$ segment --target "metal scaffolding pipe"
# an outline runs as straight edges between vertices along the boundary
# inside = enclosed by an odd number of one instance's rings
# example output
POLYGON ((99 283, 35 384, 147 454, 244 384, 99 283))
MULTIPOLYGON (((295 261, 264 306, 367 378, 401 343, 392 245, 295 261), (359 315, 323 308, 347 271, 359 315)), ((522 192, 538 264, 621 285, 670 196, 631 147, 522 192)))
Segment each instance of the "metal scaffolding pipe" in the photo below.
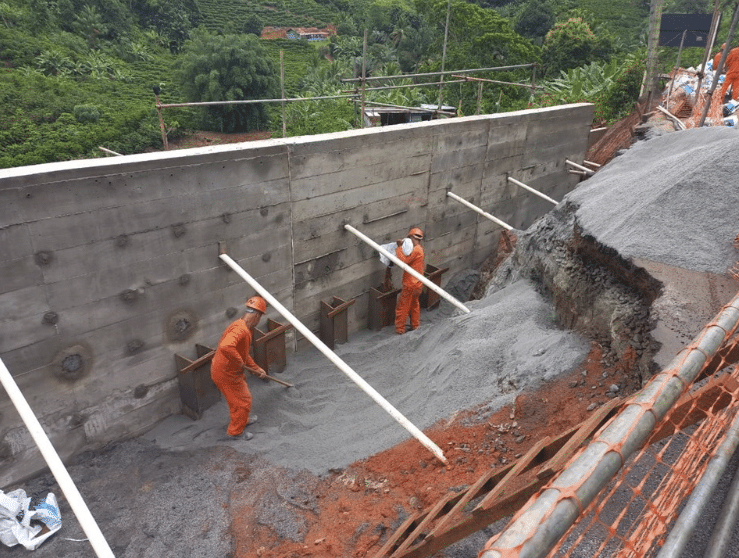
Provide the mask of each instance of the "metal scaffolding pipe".
POLYGON ((558 205, 559 202, 542 193, 527 185, 509 176, 508 181, 513 183, 538 196, 554 205, 558 205))
POLYGON ((602 167, 602 165, 588 160, 583 160, 584 164, 598 168, 602 167))
MULTIPOLYGON (((681 513, 662 546, 656 558, 679 558, 682 554, 694 531, 699 519, 704 512, 719 482, 739 444, 739 415, 736 415, 731 425, 717 451, 708 464, 701 479, 694 489, 685 507, 681 513)), ((727 554, 716 554, 721 557, 727 554)))
POLYGON ((366 393, 424 446, 443 463, 448 464, 441 449, 385 399, 379 393, 328 347, 299 320, 278 301, 227 254, 221 253, 218 257, 238 274, 287 320, 309 341, 346 375, 366 393))
POLYGON ((457 195, 451 192, 447 192, 447 196, 452 198, 461 203, 499 225, 509 231, 514 228, 503 221, 484 211, 483 210, 457 195))
MULTIPOLYGON (((534 67, 534 63, 504 66, 470 69, 431 72, 425 73, 402 74, 389 76, 371 76, 364 79, 366 82, 388 80, 401 78, 422 77, 430 77, 442 75, 460 74, 480 72, 498 71, 534 67)), ((356 82, 362 81, 362 78, 346 78, 339 80, 343 83, 356 82)))
POLYGON ((114 558, 114 555, 68 472, 31 408, 1 358, 0 361, 0 381, 21 417, 70 505, 95 552, 99 558, 114 558))
POLYGON ((723 558, 728 554, 729 546, 737 520, 739 516, 739 468, 734 472, 734 476, 720 514, 707 547, 707 551, 703 558, 723 558))
POLYGON ((567 159, 566 160, 565 162, 569 165, 574 167, 590 175, 594 174, 593 170, 586 167, 573 162, 567 159))
POLYGON ((392 254, 383 248, 368 237, 350 225, 345 224, 344 228, 359 238, 392 261, 397 265, 420 281, 429 288, 466 313, 470 313, 470 311, 465 305, 418 272, 402 261, 394 254, 392 254))
POLYGON ((480 558, 501 558, 514 549, 519 549, 519 558, 544 558, 579 517, 581 507, 585 509, 606 486, 631 455, 643 446, 657 423, 670 409, 684 392, 684 386, 691 384, 705 365, 716 353, 726 338, 739 325, 739 295, 737 295, 699 335, 691 344, 678 354, 663 372, 653 377, 649 382, 631 401, 551 483, 538 497, 528 502, 517 516, 501 533, 490 539, 480 554, 480 558), (577 501, 561 495, 569 493, 575 494, 577 501))
POLYGON ((276 103, 306 101, 354 98, 359 96, 355 94, 349 94, 347 95, 319 96, 311 97, 284 98, 276 99, 248 99, 242 100, 220 101, 194 102, 173 103, 156 105, 165 108, 195 106, 213 106, 220 105, 243 104, 276 103))

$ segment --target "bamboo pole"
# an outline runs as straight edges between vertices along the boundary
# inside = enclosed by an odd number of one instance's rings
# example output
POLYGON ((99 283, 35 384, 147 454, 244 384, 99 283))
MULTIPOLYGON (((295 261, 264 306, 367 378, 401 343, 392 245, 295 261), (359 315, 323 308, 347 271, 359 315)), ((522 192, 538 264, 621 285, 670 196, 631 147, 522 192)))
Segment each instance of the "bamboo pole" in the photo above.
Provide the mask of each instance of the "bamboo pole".
POLYGON ((281 94, 283 101, 281 104, 282 114, 282 132, 283 138, 286 137, 286 104, 284 100, 285 98, 284 68, 284 50, 280 48, 280 70, 281 90, 281 94))
POLYGON ((698 74, 698 81, 695 95, 696 101, 701 93, 702 83, 710 53, 713 47, 718 30, 718 24, 720 17, 720 4, 721 0, 715 0, 714 11, 708 38, 701 66, 701 70, 698 74))
POLYGON ((672 79, 668 91, 665 108, 669 111, 669 103, 677 73, 679 71, 682 51, 687 30, 684 30, 682 34, 681 40, 679 48, 675 67, 672 79))
POLYGON ((367 42, 367 30, 365 27, 364 34, 363 47, 362 70, 361 93, 361 122, 360 127, 363 128, 365 127, 365 118, 366 96, 366 64, 367 42))
POLYGON ((445 29, 443 46, 441 68, 441 72, 440 81, 442 82, 439 86, 438 106, 438 110, 442 110, 443 92, 443 87, 445 62, 447 45, 449 24, 450 20, 451 6, 451 0, 448 0, 445 29))
POLYGON ((157 110, 160 127, 163 143, 164 150, 168 150, 168 142, 167 135, 165 127, 163 120, 162 107, 167 106, 160 103, 158 94, 155 90, 155 102, 157 110))

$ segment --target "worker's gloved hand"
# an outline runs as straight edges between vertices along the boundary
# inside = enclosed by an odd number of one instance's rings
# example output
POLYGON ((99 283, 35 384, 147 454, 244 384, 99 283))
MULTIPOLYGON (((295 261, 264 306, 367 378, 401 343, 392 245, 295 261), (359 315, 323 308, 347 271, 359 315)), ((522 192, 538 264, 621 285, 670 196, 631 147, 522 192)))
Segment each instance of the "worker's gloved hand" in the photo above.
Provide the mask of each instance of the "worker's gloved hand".
POLYGON ((256 375, 260 378, 264 379, 267 375, 265 371, 261 368, 258 369, 254 371, 255 376, 256 375))

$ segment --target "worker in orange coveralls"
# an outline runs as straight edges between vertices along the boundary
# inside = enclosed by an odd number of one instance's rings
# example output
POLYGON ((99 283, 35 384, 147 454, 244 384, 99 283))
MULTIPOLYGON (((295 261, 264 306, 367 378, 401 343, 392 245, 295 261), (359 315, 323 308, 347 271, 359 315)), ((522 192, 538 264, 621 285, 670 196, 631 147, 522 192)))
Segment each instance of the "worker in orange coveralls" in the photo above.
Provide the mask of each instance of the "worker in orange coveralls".
MULTIPOLYGON (((423 288, 423 283, 418 279, 406 271, 402 278, 402 289, 399 300, 396 306, 396 313, 395 326, 397 334, 405 334, 406 322, 409 316, 412 331, 420 326, 420 305, 419 298, 423 288)), ((397 240, 396 256, 422 276, 425 270, 424 253, 421 243, 423 239, 423 232, 418 228, 412 228, 407 235, 414 245, 410 255, 406 256, 402 250, 402 240, 397 240)))
MULTIPOLYGON (((261 378, 266 377, 266 372, 250 357, 249 352, 252 341, 252 329, 257 326, 267 307, 267 303, 262 297, 254 296, 245 301, 246 311, 243 317, 230 324, 221 337, 211 364, 211 379, 224 395, 230 411, 230 422, 226 434, 233 438, 241 437, 247 425, 257 421, 256 415, 250 416, 252 397, 244 376, 246 370, 261 378)), ((253 439, 253 434, 247 432, 242 437, 247 440, 253 439)))
POLYGON ((731 86, 731 98, 735 100, 739 97, 739 47, 736 47, 730 50, 725 61, 725 77, 720 98, 723 103, 729 86, 731 86))
MULTIPOLYGON (((723 70, 725 74, 724 82, 722 87, 720 99, 722 103, 726 96, 729 86, 731 86, 731 98, 735 100, 739 97, 739 47, 735 47, 728 52, 724 65, 723 70)), ((714 71, 717 67, 726 43, 723 43, 719 51, 714 58, 714 71)))

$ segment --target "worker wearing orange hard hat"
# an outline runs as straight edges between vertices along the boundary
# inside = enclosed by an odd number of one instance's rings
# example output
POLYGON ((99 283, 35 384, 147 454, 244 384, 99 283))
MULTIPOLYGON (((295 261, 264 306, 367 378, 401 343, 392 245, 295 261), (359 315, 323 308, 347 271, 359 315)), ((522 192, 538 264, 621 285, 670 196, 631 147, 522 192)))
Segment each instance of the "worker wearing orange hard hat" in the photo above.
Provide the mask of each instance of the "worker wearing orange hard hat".
MULTIPOLYGON (((396 306, 396 316, 395 323, 396 333, 403 335, 406 331, 406 323, 410 315, 410 329, 417 329, 420 324, 420 303, 419 298, 423 288, 423 283, 418 279, 406 271, 402 278, 402 290, 396 306)), ((424 236, 421 228, 412 228, 407 235, 414 245, 411 252, 407 257, 402 250, 403 240, 397 240, 396 256, 422 276, 425 270, 424 253, 421 243, 424 236)))
POLYGON ((233 438, 243 436, 247 441, 254 436, 250 433, 243 434, 247 425, 257 421, 256 415, 250 416, 252 397, 244 376, 247 371, 261 378, 266 377, 266 373, 249 355, 253 335, 251 330, 256 327, 267 308, 267 302, 261 297, 255 296, 248 299, 245 304, 246 310, 243 316, 229 325, 222 335, 211 364, 211 378, 225 397, 230 413, 230 421, 226 434, 233 438))
POLYGON ((720 59, 724 49, 726 45, 726 43, 722 43, 720 47, 719 46, 719 50, 714 57, 712 67, 714 72, 717 70, 720 59))

